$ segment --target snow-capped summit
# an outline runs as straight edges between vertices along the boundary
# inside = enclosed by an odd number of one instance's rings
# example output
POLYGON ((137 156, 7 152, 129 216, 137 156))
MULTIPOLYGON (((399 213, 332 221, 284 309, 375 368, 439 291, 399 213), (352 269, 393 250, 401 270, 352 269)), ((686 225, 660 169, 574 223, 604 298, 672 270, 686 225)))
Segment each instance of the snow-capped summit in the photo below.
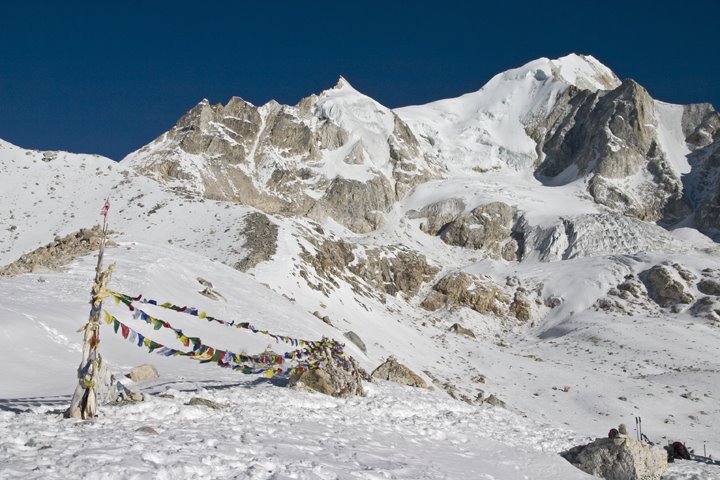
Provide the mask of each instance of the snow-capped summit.
POLYGON ((585 90, 610 90, 620 85, 621 81, 612 70, 590 55, 579 55, 574 53, 557 59, 552 60, 542 59, 551 63, 551 71, 555 77, 561 79, 570 84, 578 88, 585 90))
POLYGON ((531 168, 537 159, 536 142, 526 133, 526 127, 539 119, 544 118, 552 111, 559 96, 572 86, 584 90, 608 90, 616 87, 621 83, 614 73, 593 57, 573 54, 554 60, 543 58, 532 61, 522 66, 496 75, 479 90, 456 98, 436 101, 425 105, 400 108, 394 111, 427 140, 425 151, 452 170, 466 171, 474 169, 486 170, 507 167, 517 170, 531 168))
POLYGON ((335 90, 349 89, 356 90, 352 86, 347 80, 344 76, 340 75, 338 79, 338 80, 333 88, 335 90))

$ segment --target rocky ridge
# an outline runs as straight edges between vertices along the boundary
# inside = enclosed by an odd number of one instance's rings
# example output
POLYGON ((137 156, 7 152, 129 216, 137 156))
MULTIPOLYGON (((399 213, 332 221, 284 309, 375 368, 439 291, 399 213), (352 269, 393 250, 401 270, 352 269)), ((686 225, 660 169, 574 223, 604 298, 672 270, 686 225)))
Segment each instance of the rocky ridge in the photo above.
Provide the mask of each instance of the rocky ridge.
POLYGON ((384 213, 414 186, 435 176, 435 169, 422 154, 413 132, 396 114, 355 90, 342 77, 334 88, 303 99, 294 107, 271 102, 259 108, 235 96, 226 105, 201 102, 180 119, 174 128, 125 159, 139 172, 204 198, 242 203, 272 214, 301 215, 320 220, 328 216, 356 232, 367 232, 382 225, 384 213))
MULTIPOLYGON (((84 228, 63 237, 58 236, 50 243, 24 255, 14 262, 0 268, 0 276, 12 276, 27 273, 36 273, 46 271, 58 271, 78 257, 86 255, 99 249, 102 238, 102 228, 97 225, 89 229, 84 228)), ((107 246, 115 246, 114 242, 108 241, 107 246)))

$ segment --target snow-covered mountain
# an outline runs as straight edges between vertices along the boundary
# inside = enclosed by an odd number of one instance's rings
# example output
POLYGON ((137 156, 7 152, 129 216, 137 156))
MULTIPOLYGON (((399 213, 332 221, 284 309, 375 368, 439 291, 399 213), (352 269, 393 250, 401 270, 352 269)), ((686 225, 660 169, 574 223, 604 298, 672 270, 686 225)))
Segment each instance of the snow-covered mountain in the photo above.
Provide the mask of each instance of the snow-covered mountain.
MULTIPOLYGON (((391 354, 425 378, 436 391, 419 393, 378 384, 371 389, 370 404, 330 402, 346 414, 368 417, 349 426, 347 435, 384 435, 375 401, 410 411, 401 398, 417 398, 417 408, 406 415, 431 416, 434 405, 454 420, 429 422, 416 432, 419 457, 412 457, 410 442, 401 442, 403 455, 384 463, 369 460, 382 446, 356 462, 331 462, 341 478, 363 466, 404 478, 454 478, 451 462, 424 476, 398 465, 420 461, 438 435, 477 434, 493 437, 491 448, 474 445, 466 451, 518 447, 518 460, 542 465, 533 478, 586 478, 553 454, 584 438, 603 435, 611 427, 641 415, 645 433, 656 441, 679 439, 719 455, 720 369, 716 353, 720 335, 720 115, 709 105, 672 105, 655 100, 636 82, 621 79, 591 56, 570 55, 556 60, 540 59, 496 76, 478 91, 420 106, 389 110, 340 79, 335 87, 289 106, 273 102, 257 107, 235 96, 225 105, 199 102, 167 132, 119 162, 96 156, 26 150, 0 140, 0 248, 1 324, 3 378, 0 400, 9 412, 39 403, 46 412, 51 398, 71 393, 82 339, 76 331, 85 319, 95 259, 85 251, 68 252, 65 236, 98 223, 100 205, 110 195, 114 247, 105 253, 117 266, 111 286, 120 291, 195 306, 222 317, 251 322, 288 336, 345 338, 352 331, 364 341, 365 351, 347 339, 347 351, 370 371, 391 354), (204 297, 199 278, 212 283, 222 299, 204 297), (505 403, 504 411, 487 414, 489 395, 505 403), (513 424, 519 438, 508 440, 505 424, 513 424), (450 331, 454 323, 472 331, 472 336, 450 331), (459 426, 467 414, 473 426, 459 426), (66 262, 60 271, 46 269, 66 262)), ((117 372, 151 360, 169 386, 237 383, 239 374, 170 357, 149 356, 109 330, 103 333, 102 353, 117 372)), ((232 336, 211 326, 173 319, 220 346, 258 353, 268 345, 254 336, 232 336)), ((474 454, 459 455, 457 468, 506 475, 474 454)), ((0 411, 2 428, 30 428, 43 422, 0 411)), ((255 408, 271 407, 273 391, 255 385, 255 408)), ((253 445, 269 465, 283 463, 262 441, 253 445)), ((309 393, 283 394, 283 402, 319 402, 309 393)), ((212 393, 225 401, 250 401, 248 393, 212 393)), ((313 479, 313 468, 298 458, 291 464, 313 479)), ((304 431, 318 449, 325 431, 304 431)), ((675 467, 671 478, 690 478, 689 467, 675 467)), ((92 242, 92 232, 84 231, 70 238, 92 242)), ((5 440, 6 452, 18 446, 5 440)))

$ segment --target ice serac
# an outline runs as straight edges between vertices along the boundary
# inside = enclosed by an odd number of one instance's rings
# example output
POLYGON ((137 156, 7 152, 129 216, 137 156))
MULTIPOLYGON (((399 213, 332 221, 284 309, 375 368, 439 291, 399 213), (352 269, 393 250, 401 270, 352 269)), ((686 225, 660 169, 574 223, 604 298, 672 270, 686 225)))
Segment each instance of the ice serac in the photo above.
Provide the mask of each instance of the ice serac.
POLYGON ((151 176, 170 187, 189 195, 241 203, 255 207, 267 213, 307 216, 319 220, 329 217, 356 232, 366 232, 382 225, 385 212, 412 187, 435 176, 434 170, 424 157, 412 130, 393 112, 356 90, 342 76, 336 86, 319 94, 304 98, 295 106, 281 105, 273 101, 259 108, 235 96, 225 105, 212 105, 204 100, 182 117, 175 127, 148 145, 133 153, 124 160, 142 174, 151 176))

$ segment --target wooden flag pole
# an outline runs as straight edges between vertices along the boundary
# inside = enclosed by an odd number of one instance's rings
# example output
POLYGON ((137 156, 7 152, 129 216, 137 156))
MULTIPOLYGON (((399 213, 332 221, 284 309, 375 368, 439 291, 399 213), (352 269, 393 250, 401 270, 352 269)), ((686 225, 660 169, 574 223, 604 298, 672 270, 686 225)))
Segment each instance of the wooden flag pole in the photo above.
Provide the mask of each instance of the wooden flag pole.
POLYGON ((101 242, 99 250, 94 283, 92 287, 91 308, 88 321, 82 329, 84 333, 83 340, 82 360, 78 368, 78 384, 73 395, 70 406, 65 413, 65 418, 75 418, 90 419, 96 417, 98 412, 96 385, 96 376, 102 360, 98 352, 99 338, 100 316, 102 308, 102 302, 106 295, 106 286, 110 279, 114 264, 110 265, 107 270, 103 271, 103 257, 107 239, 108 227, 107 217, 109 209, 109 199, 106 200, 101 212, 104 218, 101 242))

